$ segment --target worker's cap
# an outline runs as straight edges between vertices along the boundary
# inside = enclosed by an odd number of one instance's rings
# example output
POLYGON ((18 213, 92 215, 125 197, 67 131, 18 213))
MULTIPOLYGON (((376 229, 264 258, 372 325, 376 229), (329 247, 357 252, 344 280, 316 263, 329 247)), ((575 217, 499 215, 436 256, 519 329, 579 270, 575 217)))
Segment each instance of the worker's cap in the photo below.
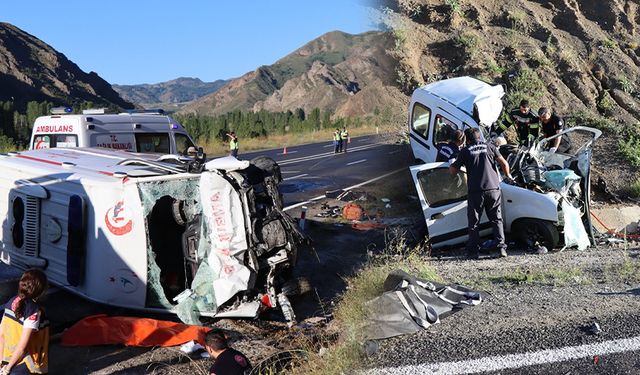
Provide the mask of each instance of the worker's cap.
POLYGON ((187 150, 187 154, 190 155, 195 155, 197 153, 197 149, 193 146, 190 146, 187 150))

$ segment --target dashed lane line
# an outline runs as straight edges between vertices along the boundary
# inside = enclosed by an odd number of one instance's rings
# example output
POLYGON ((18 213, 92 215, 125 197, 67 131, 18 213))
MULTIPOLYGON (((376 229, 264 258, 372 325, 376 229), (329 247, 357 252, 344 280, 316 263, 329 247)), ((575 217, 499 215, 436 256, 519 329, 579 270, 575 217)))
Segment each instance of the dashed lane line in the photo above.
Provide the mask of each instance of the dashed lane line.
POLYGON ((363 159, 356 161, 345 164, 348 166, 361 163, 367 161, 367 159, 363 159))
MULTIPOLYGON (((381 179, 392 175, 401 171, 406 170, 406 168, 401 168, 394 171, 388 173, 366 181, 349 187, 342 189, 346 191, 363 186, 381 179)), ((291 205, 284 208, 283 211, 287 211, 307 204, 314 201, 320 200, 326 198, 326 195, 322 195, 310 199, 306 201, 291 205)))
POLYGON ((482 358, 462 361, 433 363, 387 368, 378 368, 362 371, 368 375, 384 375, 443 374, 451 375, 460 374, 473 374, 487 372, 494 372, 509 369, 516 369, 530 366, 561 362, 601 355, 636 351, 640 351, 640 336, 630 338, 606 341, 598 343, 544 350, 533 352, 486 357, 482 358))
POLYGON ((298 175, 290 177, 284 178, 283 181, 285 181, 298 178, 301 177, 307 176, 309 174, 302 174, 298 175))

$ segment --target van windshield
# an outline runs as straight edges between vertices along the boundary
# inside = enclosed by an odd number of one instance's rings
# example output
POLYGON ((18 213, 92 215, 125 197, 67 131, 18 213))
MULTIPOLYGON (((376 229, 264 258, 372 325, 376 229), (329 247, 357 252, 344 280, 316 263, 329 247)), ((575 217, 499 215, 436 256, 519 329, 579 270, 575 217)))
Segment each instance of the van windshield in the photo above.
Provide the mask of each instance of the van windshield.
POLYGON ((170 153, 170 148, 169 133, 135 133, 136 142, 136 146, 137 152, 146 153, 162 153, 166 154, 170 153))
POLYGON ((35 136, 32 145, 32 149, 62 148, 74 147, 78 147, 78 139, 77 135, 71 134, 40 134, 35 136))
POLYGON ((174 133, 175 136, 176 150, 179 154, 186 155, 187 155, 189 147, 195 147, 195 146, 191 140, 187 135, 178 133, 174 133))

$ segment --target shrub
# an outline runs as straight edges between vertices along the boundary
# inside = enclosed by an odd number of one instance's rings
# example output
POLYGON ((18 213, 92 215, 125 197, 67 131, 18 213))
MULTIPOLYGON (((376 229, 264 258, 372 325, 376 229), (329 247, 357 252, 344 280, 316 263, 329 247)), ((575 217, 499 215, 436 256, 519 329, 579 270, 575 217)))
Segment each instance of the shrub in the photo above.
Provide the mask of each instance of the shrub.
POLYGON ((621 75, 616 78, 619 89, 628 94, 632 94, 636 89, 634 82, 628 79, 626 76, 621 75))
POLYGON ((597 107, 598 111, 604 115, 605 115, 609 116, 613 114, 614 106, 615 106, 614 101, 611 96, 607 90, 605 90, 599 99, 597 103, 597 107))
POLYGON ((629 193, 632 197, 639 198, 640 198, 640 178, 637 178, 635 182, 634 181, 630 187, 629 192, 629 193))
POLYGON ((608 38, 605 39, 600 41, 600 46, 606 49, 613 49, 617 47, 617 43, 614 41, 608 38))
POLYGON ((506 108, 513 108, 517 107, 522 99, 526 99, 532 102, 534 102, 542 97, 544 91, 546 91, 546 86, 542 80, 535 71, 528 68, 523 68, 510 80, 510 87, 507 91, 507 94, 505 98, 505 102, 506 108))
POLYGON ((449 6, 451 14, 456 14, 460 16, 463 16, 464 14, 458 0, 445 0, 445 3, 449 6))
POLYGON ((619 141, 619 150, 622 156, 631 163, 634 167, 640 167, 640 136, 636 135, 631 135, 627 140, 623 140, 619 141))
POLYGON ((469 33, 460 33, 455 37, 454 42, 455 47, 459 49, 464 51, 465 56, 469 59, 473 59, 478 53, 479 49, 478 47, 479 43, 479 39, 476 35, 469 33))

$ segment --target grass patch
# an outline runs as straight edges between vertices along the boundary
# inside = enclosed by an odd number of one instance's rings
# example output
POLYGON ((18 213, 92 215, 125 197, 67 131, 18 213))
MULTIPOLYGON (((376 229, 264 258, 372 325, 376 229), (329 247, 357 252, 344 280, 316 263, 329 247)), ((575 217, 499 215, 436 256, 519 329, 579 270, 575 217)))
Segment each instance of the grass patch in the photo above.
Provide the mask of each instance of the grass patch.
POLYGON ((621 127, 613 121, 602 116, 591 112, 583 111, 579 111, 573 114, 573 121, 576 125, 592 127, 615 134, 619 134, 621 127))
POLYGON ((640 167, 640 137, 636 135, 637 136, 630 136, 627 140, 623 139, 619 141, 619 151, 621 155, 635 167, 640 167))
POLYGON ((452 15, 456 14, 460 16, 464 16, 464 13, 458 0, 445 0, 446 5, 448 6, 452 15))
POLYGON ((632 94, 636 89, 635 83, 633 81, 622 75, 619 75, 616 79, 618 86, 619 89, 628 94, 632 94))
POLYGON ((640 178, 639 178, 634 182, 633 182, 629 189, 629 195, 632 197, 636 198, 640 198, 640 178))
POLYGON ((518 11, 508 12, 507 18, 511 24, 511 29, 525 34, 529 32, 529 27, 526 21, 528 16, 522 11, 516 10, 518 11))
POLYGON ((546 87, 544 83, 537 73, 533 70, 528 68, 523 68, 514 76, 510 82, 510 86, 505 97, 505 108, 517 108, 521 100, 525 99, 529 100, 533 107, 536 101, 540 99, 546 90, 546 87))
POLYGON ((625 253, 622 262, 618 264, 611 264, 606 266, 603 271, 606 281, 621 282, 629 284, 634 284, 640 282, 640 262, 631 258, 628 253, 625 253))
POLYGON ((617 47, 617 43, 614 41, 608 38, 607 38, 600 41, 600 45, 602 48, 611 50, 616 48, 617 47))
POLYGON ((597 102, 597 108, 600 113, 607 116, 611 116, 614 112, 615 107, 615 103, 613 99, 607 90, 605 90, 600 97, 597 102))
POLYGON ((576 267, 566 269, 554 268, 543 270, 524 270, 520 268, 510 272, 496 275, 494 274, 484 274, 480 276, 480 282, 483 279, 490 283, 497 284, 530 285, 549 285, 558 286, 570 284, 580 284, 585 282, 586 278, 584 277, 582 268, 576 267))
POLYGON ((430 280, 440 281, 439 277, 431 266, 415 251, 405 256, 400 256, 395 254, 406 250, 397 248, 402 241, 387 246, 389 253, 372 261, 358 272, 354 277, 347 279, 347 289, 343 296, 334 309, 335 322, 339 328, 340 336, 337 341, 329 346, 327 351, 322 355, 315 353, 310 354, 308 361, 292 372, 296 374, 322 375, 327 374, 352 374, 364 364, 364 354, 362 346, 364 332, 363 328, 368 320, 368 312, 365 303, 383 293, 383 284, 388 274, 393 270, 400 269, 418 277, 430 280))
POLYGON ((469 33, 459 33, 454 39, 454 46, 459 49, 463 51, 466 58, 471 60, 477 56, 479 52, 479 38, 475 34, 469 33))

